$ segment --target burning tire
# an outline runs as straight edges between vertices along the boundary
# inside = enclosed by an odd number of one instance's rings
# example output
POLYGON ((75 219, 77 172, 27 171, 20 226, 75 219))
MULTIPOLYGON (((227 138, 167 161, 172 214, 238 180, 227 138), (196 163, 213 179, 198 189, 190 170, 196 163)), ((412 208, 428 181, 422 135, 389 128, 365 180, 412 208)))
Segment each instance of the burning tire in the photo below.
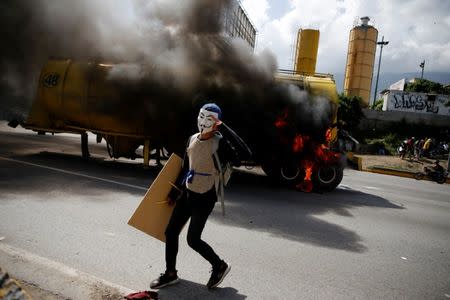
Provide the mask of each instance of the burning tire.
POLYGON ((314 187, 317 191, 326 192, 334 190, 341 182, 343 177, 343 168, 338 165, 333 165, 329 166, 325 166, 321 167, 315 172, 313 181, 314 183, 314 187))

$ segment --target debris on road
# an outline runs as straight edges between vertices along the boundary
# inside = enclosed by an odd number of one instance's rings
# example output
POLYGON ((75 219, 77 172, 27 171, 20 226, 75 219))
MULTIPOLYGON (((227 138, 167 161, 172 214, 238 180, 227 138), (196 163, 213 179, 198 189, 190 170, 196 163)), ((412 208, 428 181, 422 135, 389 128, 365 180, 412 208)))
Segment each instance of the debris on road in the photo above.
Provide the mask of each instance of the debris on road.
POLYGON ((155 300, 159 299, 158 297, 158 293, 153 291, 142 291, 140 292, 132 293, 126 296, 125 295, 125 299, 130 300, 155 300))
POLYGON ((8 273, 4 271, 0 268, 0 299, 9 300, 32 300, 32 299, 21 286, 17 281, 10 277, 8 273))

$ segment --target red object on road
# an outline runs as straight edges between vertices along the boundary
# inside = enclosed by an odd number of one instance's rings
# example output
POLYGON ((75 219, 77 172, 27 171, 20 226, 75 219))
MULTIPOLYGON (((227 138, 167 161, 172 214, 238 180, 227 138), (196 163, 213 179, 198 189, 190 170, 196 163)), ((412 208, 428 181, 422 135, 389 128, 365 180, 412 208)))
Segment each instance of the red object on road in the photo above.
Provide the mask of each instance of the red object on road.
POLYGON ((124 297, 125 299, 130 300, 155 300, 159 299, 158 297, 158 293, 153 291, 140 291, 142 292, 132 293, 124 297))

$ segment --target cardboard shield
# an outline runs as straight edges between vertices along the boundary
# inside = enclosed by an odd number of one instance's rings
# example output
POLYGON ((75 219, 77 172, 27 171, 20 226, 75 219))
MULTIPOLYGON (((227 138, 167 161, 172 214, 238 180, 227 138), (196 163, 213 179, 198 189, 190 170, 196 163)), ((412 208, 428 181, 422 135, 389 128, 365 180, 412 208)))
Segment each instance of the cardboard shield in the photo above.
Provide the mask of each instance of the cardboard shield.
POLYGON ((169 205, 167 199, 170 191, 182 168, 182 159, 173 153, 165 165, 151 185, 140 204, 128 222, 129 225, 162 241, 165 242, 165 235, 164 233, 174 208, 174 205, 169 205))

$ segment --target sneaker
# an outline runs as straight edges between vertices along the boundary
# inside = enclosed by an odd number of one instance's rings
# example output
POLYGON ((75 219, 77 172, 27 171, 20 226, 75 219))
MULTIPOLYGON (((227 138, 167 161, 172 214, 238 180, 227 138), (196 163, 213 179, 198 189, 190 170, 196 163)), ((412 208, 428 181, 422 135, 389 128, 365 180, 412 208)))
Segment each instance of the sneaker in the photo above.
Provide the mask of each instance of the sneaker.
POLYGON ((172 274, 170 274, 166 272, 167 273, 161 273, 159 278, 158 278, 154 280, 150 283, 150 288, 155 289, 159 289, 169 285, 175 284, 175 283, 179 282, 179 279, 176 273, 172 274))
POLYGON ((222 261, 221 265, 216 269, 213 268, 211 276, 206 286, 210 289, 217 287, 220 284, 231 269, 231 266, 226 263, 227 262, 222 261))

